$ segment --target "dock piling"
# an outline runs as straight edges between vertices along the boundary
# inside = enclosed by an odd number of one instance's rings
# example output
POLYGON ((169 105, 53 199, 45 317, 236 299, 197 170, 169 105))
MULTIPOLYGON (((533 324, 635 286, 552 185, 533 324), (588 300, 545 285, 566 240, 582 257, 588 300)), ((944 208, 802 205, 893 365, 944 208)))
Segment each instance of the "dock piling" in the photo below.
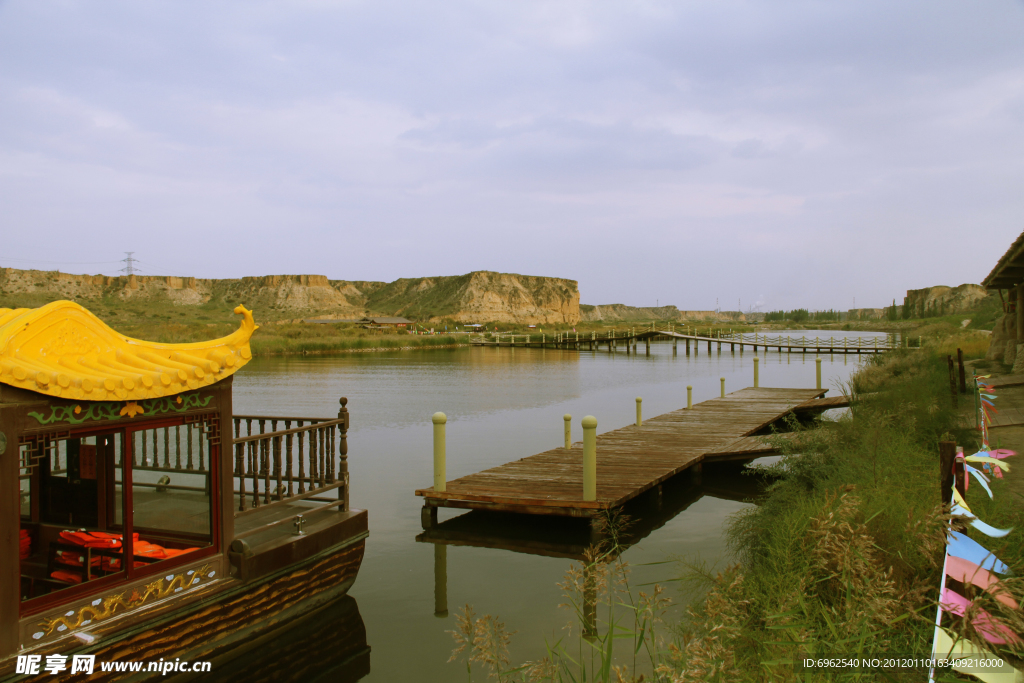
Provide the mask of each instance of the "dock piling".
POLYGON ((760 359, 756 354, 753 360, 754 361, 753 370, 754 376, 753 384, 754 388, 759 388, 759 361, 760 359))
POLYGON ((724 377, 720 377, 720 382, 721 392, 720 394, 721 398, 725 398, 726 394, 725 389, 725 379, 724 377))
POLYGON ((595 501, 597 497, 596 474, 596 437, 597 419, 593 416, 588 415, 582 419, 583 435, 583 501, 595 501))
POLYGON ((433 437, 434 491, 441 492, 446 491, 446 442, 445 425, 447 420, 446 415, 442 412, 437 412, 432 417, 432 421, 434 426, 433 437))
POLYGON ((819 355, 815 360, 816 364, 816 389, 822 389, 822 375, 821 366, 822 360, 819 355))
POLYGON ((692 385, 687 385, 687 407, 688 409, 692 408, 692 385))
POLYGON ((434 543, 434 595, 435 601, 434 612, 434 616, 438 618, 448 618, 447 593, 447 545, 440 543, 434 543))
POLYGON ((566 414, 563 416, 564 422, 564 448, 571 449, 571 421, 572 417, 570 414, 566 414))
POLYGON ((641 428, 642 424, 642 409, 641 411, 642 398, 637 396, 636 401, 636 426, 641 428))

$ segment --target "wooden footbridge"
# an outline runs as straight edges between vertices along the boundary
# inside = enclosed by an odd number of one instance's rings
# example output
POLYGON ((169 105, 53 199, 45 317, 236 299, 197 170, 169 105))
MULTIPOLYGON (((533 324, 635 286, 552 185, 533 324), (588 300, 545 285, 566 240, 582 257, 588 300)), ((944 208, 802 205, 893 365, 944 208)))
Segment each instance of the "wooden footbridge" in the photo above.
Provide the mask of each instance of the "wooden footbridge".
POLYGON ((435 485, 414 492, 424 498, 423 528, 430 528, 437 523, 437 507, 444 507, 592 518, 606 510, 618 507, 687 470, 699 476, 703 461, 756 458, 774 451, 753 435, 793 412, 817 411, 849 405, 845 398, 823 399, 824 389, 747 388, 647 420, 641 420, 638 408, 638 423, 596 436, 596 419, 584 418, 584 443, 567 445, 454 480, 446 482, 444 455, 444 414, 435 414, 435 485))
POLYGON ((672 339, 673 352, 677 354, 679 341, 684 342, 686 355, 690 355, 692 343, 694 354, 699 353, 701 344, 706 344, 708 354, 712 353, 712 346, 716 344, 718 353, 722 352, 723 345, 728 345, 730 353, 749 347, 756 353, 760 349, 791 353, 846 354, 879 353, 898 347, 910 341, 891 335, 884 337, 818 337, 777 335, 773 337, 759 333, 745 334, 709 330, 703 335, 686 327, 681 333, 674 325, 659 328, 652 324, 644 328, 591 333, 563 332, 551 334, 494 334, 470 337, 470 344, 477 346, 552 348, 582 350, 599 350, 603 344, 610 354, 622 349, 626 353, 636 353, 639 341, 644 343, 649 356, 651 340, 672 339))

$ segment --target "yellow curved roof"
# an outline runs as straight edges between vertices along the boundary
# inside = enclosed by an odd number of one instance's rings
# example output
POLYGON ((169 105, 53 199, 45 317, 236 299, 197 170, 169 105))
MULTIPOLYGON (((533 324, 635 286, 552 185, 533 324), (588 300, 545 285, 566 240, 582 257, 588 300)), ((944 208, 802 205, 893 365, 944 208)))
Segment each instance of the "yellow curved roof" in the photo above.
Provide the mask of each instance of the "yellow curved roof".
POLYGON ((37 309, 0 309, 0 382, 48 395, 79 400, 115 400, 157 398, 208 385, 232 374, 251 359, 250 338, 257 327, 251 312, 240 305, 233 311, 244 316, 240 329, 225 337, 205 342, 178 344, 163 344, 134 339, 116 332, 83 307, 71 301, 57 301, 37 309))

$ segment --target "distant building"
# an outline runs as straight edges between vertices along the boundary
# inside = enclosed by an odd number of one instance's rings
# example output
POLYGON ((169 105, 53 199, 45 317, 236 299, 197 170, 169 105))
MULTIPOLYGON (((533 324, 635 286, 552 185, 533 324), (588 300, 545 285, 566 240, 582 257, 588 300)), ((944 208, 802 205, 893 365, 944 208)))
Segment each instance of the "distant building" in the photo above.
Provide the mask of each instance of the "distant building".
POLYGON ((404 328, 414 324, 413 321, 400 317, 367 317, 358 321, 361 326, 369 328, 389 327, 400 328, 404 328))

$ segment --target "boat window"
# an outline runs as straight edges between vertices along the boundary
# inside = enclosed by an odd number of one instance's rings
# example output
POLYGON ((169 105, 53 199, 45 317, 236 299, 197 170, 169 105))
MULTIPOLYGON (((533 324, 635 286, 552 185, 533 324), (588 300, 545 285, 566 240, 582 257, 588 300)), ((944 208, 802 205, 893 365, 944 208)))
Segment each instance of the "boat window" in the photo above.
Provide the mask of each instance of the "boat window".
POLYGON ((133 431, 129 432, 131 451, 134 551, 136 561, 149 563, 172 558, 213 544, 211 448, 208 422, 197 422, 133 431))
POLYGON ((122 504, 115 482, 119 479, 120 446, 114 433, 75 437, 65 434, 32 438, 20 445, 20 491, 21 501, 20 556, 21 594, 23 600, 32 599, 85 583, 124 573, 122 533, 119 527, 122 504))
POLYGON ((23 609, 34 611, 90 591, 99 581, 112 584, 133 580, 149 571, 162 571, 162 564, 196 551, 209 551, 216 543, 214 505, 218 492, 213 484, 217 465, 216 415, 144 428, 63 432, 24 438, 20 446, 21 547, 20 564, 22 601, 33 601, 23 609), (64 590, 66 599, 52 596, 64 590), (123 561, 131 553, 132 562, 123 561))

